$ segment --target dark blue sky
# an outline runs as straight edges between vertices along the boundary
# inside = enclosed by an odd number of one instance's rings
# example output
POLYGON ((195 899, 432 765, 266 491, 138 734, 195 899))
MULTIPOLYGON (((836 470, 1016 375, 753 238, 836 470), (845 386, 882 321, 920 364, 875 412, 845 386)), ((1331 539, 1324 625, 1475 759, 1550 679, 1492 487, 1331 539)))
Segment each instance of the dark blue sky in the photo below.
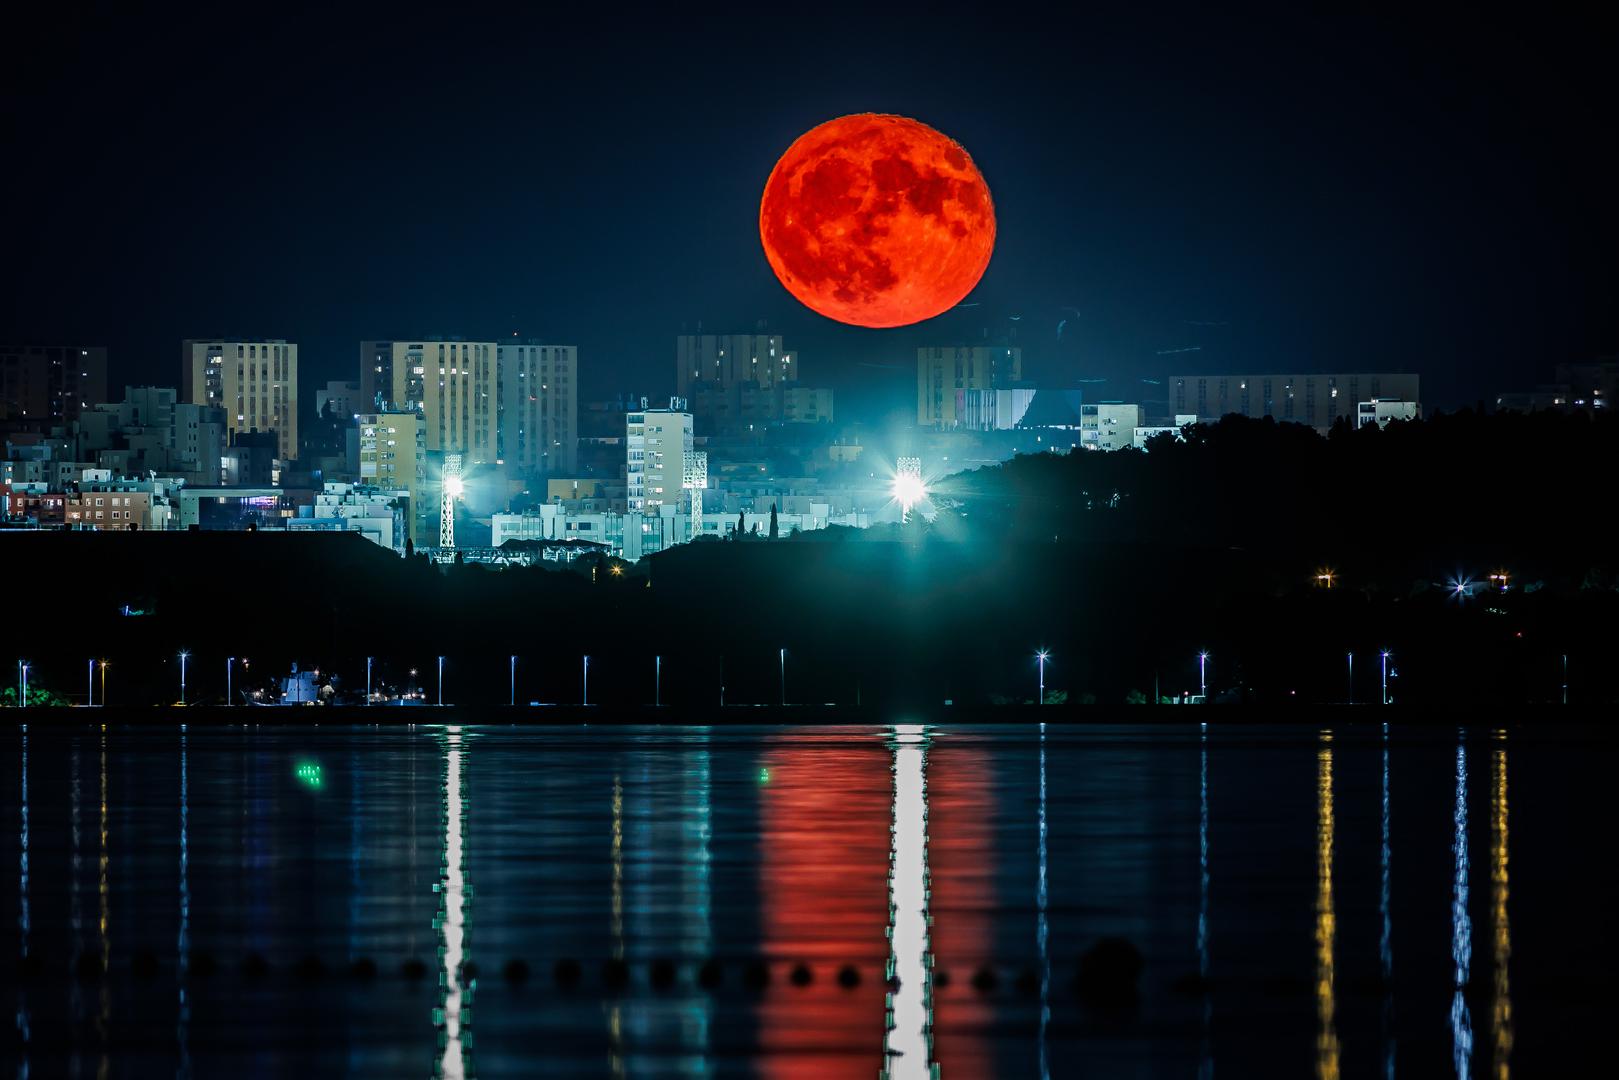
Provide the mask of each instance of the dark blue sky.
POLYGON ((1291 13, 1054 15, 1005 7, 871 17, 853 9, 748 7, 730 15, 615 14, 593 23, 559 11, 408 14, 230 8, 154 15, 62 4, 49 15, 5 16, 10 58, 1 77, 6 256, 0 339, 107 342, 115 351, 114 381, 175 381, 181 337, 216 333, 291 337, 301 343, 305 385, 353 374, 358 339, 394 335, 530 336, 579 344, 585 393, 671 391, 673 335, 683 327, 746 331, 762 318, 800 350, 807 379, 839 389, 841 410, 913 409, 914 346, 1017 331, 1030 377, 1047 386, 1107 377, 1107 397, 1153 396, 1137 380, 1180 370, 1418 370, 1430 405, 1450 406, 1549 376, 1551 364, 1619 349, 1615 127, 1610 78, 1613 26, 1575 18, 1493 25, 1472 12, 1376 18, 1291 13), (757 199, 774 160, 799 133, 832 116, 868 109, 914 115, 963 142, 989 180, 1000 220, 997 252, 969 307, 915 328, 877 332, 838 326, 798 306, 773 279, 757 242, 757 199))

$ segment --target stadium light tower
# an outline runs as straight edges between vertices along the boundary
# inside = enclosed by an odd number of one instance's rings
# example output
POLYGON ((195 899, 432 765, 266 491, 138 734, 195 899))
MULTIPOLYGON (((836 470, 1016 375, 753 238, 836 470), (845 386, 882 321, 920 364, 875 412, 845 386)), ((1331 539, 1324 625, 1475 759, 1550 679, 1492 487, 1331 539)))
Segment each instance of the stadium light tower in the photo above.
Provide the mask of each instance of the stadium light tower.
POLYGON ((706 489, 707 477, 707 451, 686 451, 683 456, 682 469, 682 488, 690 491, 690 538, 696 540, 702 533, 702 492, 706 489))
POLYGON ((892 496, 901 506, 901 524, 908 523, 912 509, 926 497, 926 489, 921 476, 921 461, 919 457, 910 456, 898 458, 892 486, 892 496))
POLYGON ((454 525, 454 503, 464 492, 464 484, 462 478, 462 454, 446 454, 441 468, 441 513, 439 546, 443 549, 451 550, 455 548, 454 525))

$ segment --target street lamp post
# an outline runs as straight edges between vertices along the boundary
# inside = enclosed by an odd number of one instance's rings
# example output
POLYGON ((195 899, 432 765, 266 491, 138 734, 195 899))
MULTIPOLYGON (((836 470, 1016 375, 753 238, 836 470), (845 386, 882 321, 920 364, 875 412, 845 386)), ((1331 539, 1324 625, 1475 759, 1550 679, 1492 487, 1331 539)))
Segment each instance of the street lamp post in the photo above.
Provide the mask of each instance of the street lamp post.
POLYGON ((1042 705, 1046 704, 1044 688, 1044 669, 1049 656, 1049 650, 1042 649, 1037 651, 1038 674, 1038 704, 1042 705))
POLYGON ((655 657, 655 707, 661 707, 661 654, 655 657))
POLYGON ((94 681, 95 661, 93 658, 88 661, 87 692, 87 707, 94 707, 94 681))
POLYGON ((180 670, 180 705, 184 706, 186 703, 186 665, 190 654, 186 651, 179 652, 180 670))
POLYGON ((19 701, 19 706, 26 708, 28 696, 27 689, 27 675, 29 668, 28 662, 20 660, 18 665, 19 669, 20 694, 19 701))
POLYGON ((510 705, 515 707, 515 669, 517 657, 514 655, 510 657, 510 705))
POLYGON ((1353 676, 1353 661, 1354 655, 1352 651, 1347 653, 1348 663, 1348 703, 1353 705, 1353 691, 1354 687, 1353 676))
POLYGON ((1390 655, 1390 651, 1385 649, 1381 653, 1381 677, 1382 681, 1381 702, 1384 706, 1388 704, 1388 662, 1390 655))
POLYGON ((366 703, 369 707, 374 703, 372 695, 372 670, 373 658, 368 656, 367 659, 367 683, 366 703))
POLYGON ((588 706, 588 678, 590 657, 587 653, 583 658, 583 686, 582 701, 585 706, 588 706))
POLYGON ((101 706, 104 707, 106 699, 106 675, 108 662, 104 659, 99 662, 101 677, 101 706))
POLYGON ((227 660, 227 689, 226 704, 229 706, 234 705, 232 693, 232 677, 235 657, 229 657, 227 660))
POLYGON ((1199 653, 1200 679, 1200 696, 1205 704, 1207 700, 1206 665, 1209 654, 1206 650, 1199 653))
POLYGON ((785 647, 780 650, 780 705, 785 706, 785 647))
POLYGON ((437 656, 438 670, 437 702, 440 707, 444 705, 443 698, 443 678, 444 656, 437 656))

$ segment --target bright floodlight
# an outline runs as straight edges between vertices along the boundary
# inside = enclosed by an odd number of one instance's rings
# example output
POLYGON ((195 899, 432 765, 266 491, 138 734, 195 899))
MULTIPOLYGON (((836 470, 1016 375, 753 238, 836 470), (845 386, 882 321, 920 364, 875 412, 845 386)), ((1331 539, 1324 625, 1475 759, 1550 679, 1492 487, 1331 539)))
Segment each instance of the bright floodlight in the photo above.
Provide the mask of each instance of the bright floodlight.
POLYGON ((903 457, 898 460, 891 490, 893 499, 900 504, 902 522, 908 520, 912 509, 926 498, 927 492, 921 476, 921 462, 919 457, 903 457))
POLYGON ((446 493, 452 497, 458 498, 461 497, 464 491, 464 482, 458 477, 451 477, 444 480, 444 489, 446 493))

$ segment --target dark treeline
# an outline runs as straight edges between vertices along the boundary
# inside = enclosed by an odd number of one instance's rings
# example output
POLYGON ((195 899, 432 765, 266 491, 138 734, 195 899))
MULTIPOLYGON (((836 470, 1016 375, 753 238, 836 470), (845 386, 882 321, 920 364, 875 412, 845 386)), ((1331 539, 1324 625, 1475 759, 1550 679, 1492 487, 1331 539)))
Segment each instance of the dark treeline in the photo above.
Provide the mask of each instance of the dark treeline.
POLYGON ((1422 421, 1353 430, 1343 421, 1324 439, 1307 426, 1234 416, 1188 429, 1184 443, 1161 435, 1147 453, 1023 456, 1004 466, 950 477, 938 486, 958 498, 979 534, 987 527, 1014 538, 1038 541, 1057 537, 1280 551, 1348 561, 1371 552, 1400 558, 1545 557, 1567 565, 1611 559, 1612 535, 1604 526, 1615 501, 1614 462, 1619 459, 1619 416, 1545 413, 1483 415, 1467 410, 1422 421))
POLYGON ((446 655, 446 701, 506 703, 510 655, 518 655, 518 701, 579 702, 584 654, 590 654, 590 701, 609 706, 652 702, 655 656, 663 657, 663 702, 691 706, 726 704, 773 703, 782 695, 780 649, 787 649, 785 699, 896 707, 1034 699, 1036 648, 1052 650, 1046 689, 1071 703, 1144 701, 1198 689, 1198 651, 1209 649, 1209 693, 1220 700, 1305 704, 1349 698, 1349 652, 1355 653, 1355 700, 1379 699, 1379 649, 1392 649, 1396 702, 1502 704, 1561 701, 1565 655, 1571 703, 1614 700, 1608 659, 1619 642, 1619 596, 1608 516, 1619 427, 1612 417, 1462 414, 1323 438, 1300 426, 1230 419, 1136 451, 1027 457, 941 482, 938 517, 906 526, 684 545, 633 566, 605 559, 506 571, 398 559, 353 535, 12 533, 0 537, 10 575, 1 678, 26 656, 36 684, 83 701, 88 658, 110 657, 108 695, 113 705, 175 700, 178 650, 189 649, 189 699, 220 700, 227 656, 252 659, 235 688, 258 686, 295 663, 339 675, 348 691, 364 688, 365 656, 376 656, 376 685, 402 686, 413 666, 430 700, 436 695, 436 656, 446 655), (1505 593, 1488 580, 1497 570, 1510 575, 1505 593))

